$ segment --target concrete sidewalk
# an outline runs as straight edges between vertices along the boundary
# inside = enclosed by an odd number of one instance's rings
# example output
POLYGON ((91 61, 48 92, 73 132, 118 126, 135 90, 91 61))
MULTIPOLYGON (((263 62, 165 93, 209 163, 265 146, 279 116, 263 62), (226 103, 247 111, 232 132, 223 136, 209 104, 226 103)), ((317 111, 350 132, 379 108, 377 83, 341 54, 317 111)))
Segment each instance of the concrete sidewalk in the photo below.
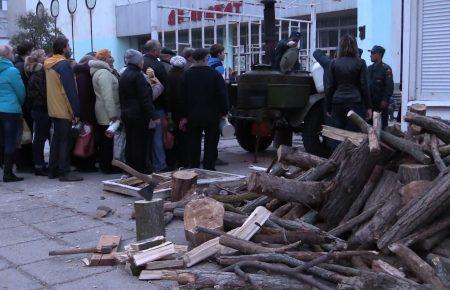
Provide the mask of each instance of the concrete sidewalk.
MULTIPOLYGON (((123 265, 111 267, 86 267, 81 260, 91 254, 50 257, 48 255, 49 250, 73 247, 95 247, 101 234, 122 235, 122 246, 135 240, 135 222, 130 218, 135 198, 103 192, 101 181, 120 177, 117 175, 104 175, 100 173, 83 174, 85 181, 76 183, 65 183, 29 174, 22 174, 25 178, 24 182, 9 184, 0 183, 0 289, 150 289, 170 289, 175 285, 169 281, 151 282, 140 281, 125 271, 123 265), (108 206, 116 212, 100 220, 95 216, 96 208, 101 205, 108 206)), ((238 146, 236 140, 221 140, 219 157, 231 164, 216 168, 221 171, 247 175, 249 166, 253 160, 253 155, 246 152, 238 146)), ((167 240, 180 244, 186 244, 182 220, 173 220, 166 229, 167 240)), ((271 147, 267 152, 261 153, 258 166, 267 166, 275 155, 275 150, 271 147)), ((208 266, 206 262, 198 267, 208 266)))

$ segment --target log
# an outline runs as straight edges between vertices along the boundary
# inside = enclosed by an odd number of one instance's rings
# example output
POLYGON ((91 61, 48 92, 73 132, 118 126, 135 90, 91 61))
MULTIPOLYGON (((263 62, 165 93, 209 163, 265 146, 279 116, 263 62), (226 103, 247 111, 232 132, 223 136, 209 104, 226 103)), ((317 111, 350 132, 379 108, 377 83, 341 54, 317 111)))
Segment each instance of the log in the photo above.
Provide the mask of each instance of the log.
POLYGON ((191 170, 181 170, 175 171, 172 175, 172 184, 171 197, 173 202, 181 200, 186 196, 188 196, 195 192, 197 183, 198 174, 191 170))
POLYGON ((442 231, 448 233, 448 229, 450 228, 450 216, 447 217, 439 221, 431 223, 431 224, 426 227, 421 229, 410 235, 401 240, 401 243, 406 246, 409 246, 426 239, 427 238, 433 236, 433 235, 442 231))
POLYGON ((174 269, 183 268, 184 266, 184 261, 182 260, 164 260, 160 261, 157 261, 149 262, 145 265, 145 269, 148 270, 170 269, 174 269))
POLYGON ((315 224, 317 222, 318 216, 318 212, 315 210, 310 210, 302 216, 299 220, 303 222, 305 222, 311 224, 315 224))
POLYGON ((165 212, 164 215, 164 223, 166 226, 173 220, 174 216, 172 212, 165 212))
POLYGON ((134 202, 136 229, 137 241, 143 240, 158 236, 165 236, 165 227, 164 216, 163 199, 154 199, 150 201, 142 200, 134 202))
POLYGON ((165 242, 166 242, 164 236, 158 236, 144 240, 132 243, 129 244, 130 248, 134 251, 140 251, 145 250, 152 247, 159 245, 165 242))
POLYGON ((292 209, 282 217, 283 219, 292 220, 293 220, 300 217, 306 213, 309 209, 306 205, 295 203, 292 209))
POLYGON ((425 104, 415 103, 409 107, 409 111, 420 115, 422 116, 426 116, 426 114, 427 108, 425 104))
POLYGON ((403 262, 422 282, 431 284, 434 287, 439 290, 447 289, 440 279, 436 276, 433 268, 419 257, 416 253, 404 245, 397 243, 389 245, 389 249, 397 255, 403 262))
POLYGON ((335 189, 330 192, 326 201, 320 212, 320 214, 329 225, 336 226, 341 221, 361 191, 373 170, 379 158, 378 156, 374 156, 369 154, 368 142, 366 141, 353 150, 350 155, 343 161, 334 181, 333 181, 336 185, 335 189), (358 175, 354 173, 358 171, 358 175))
POLYGON ((197 227, 202 227, 215 230, 223 230, 224 222, 224 214, 225 212, 223 204, 211 198, 205 197, 205 198, 194 200, 187 204, 184 211, 184 228, 186 240, 194 247, 199 245, 209 240, 213 237, 205 233, 201 233, 196 230, 197 227))
POLYGON ((450 259, 450 237, 444 240, 432 250, 432 253, 445 257, 449 259, 450 259))
POLYGON ((378 165, 374 169, 365 185, 360 194, 359 194, 346 214, 340 224, 342 224, 346 222, 359 214, 363 208, 367 200, 377 185, 382 176, 383 172, 383 167, 378 165))
POLYGON ((174 202, 165 202, 164 205, 164 211, 173 211, 177 208, 180 208, 185 207, 186 204, 193 200, 198 199, 204 197, 204 195, 202 194, 198 194, 194 193, 194 194, 187 196, 181 200, 174 202))
POLYGON ((447 145, 439 147, 439 153, 443 156, 445 157, 446 156, 450 155, 450 145, 447 145))
POLYGON ((393 193, 394 191, 398 191, 398 186, 400 185, 398 179, 398 175, 394 172, 388 170, 384 170, 383 174, 377 185, 365 203, 364 210, 366 210, 386 201, 393 193))
POLYGON ((316 245, 330 243, 334 241, 330 236, 325 234, 321 232, 310 230, 303 230, 291 231, 279 230, 278 232, 271 234, 257 234, 253 236, 252 241, 259 243, 266 242, 270 244, 291 244, 300 241, 305 244, 316 245))
MULTIPOLYGON (((396 149, 407 153, 423 164, 431 164, 431 158, 421 151, 420 146, 409 141, 405 139, 397 137, 385 131, 381 131, 380 134, 382 141, 386 143, 390 146, 396 149)), ((363 133, 369 133, 371 126, 363 119, 357 114, 353 111, 349 111, 347 115, 350 120, 360 128, 363 133)))
POLYGON ((431 138, 430 145, 432 154, 435 164, 439 171, 443 172, 446 168, 446 166, 440 155, 438 147, 438 142, 439 142, 436 136, 437 135, 432 135, 431 138))
POLYGON ((375 111, 373 113, 373 119, 372 117, 373 123, 373 128, 378 139, 379 140, 381 140, 382 121, 381 115, 379 112, 375 111))
MULTIPOLYGON (((246 220, 242 226, 231 231, 227 233, 245 240, 249 240, 260 228, 259 226, 263 225, 269 217, 271 213, 263 207, 258 207, 246 220)), ((183 258, 187 267, 190 267, 202 261, 219 252, 224 252, 224 247, 219 244, 219 238, 215 238, 204 243, 193 249, 185 254, 183 258)))
POLYGON ((402 199, 402 204, 405 205, 409 204, 412 200, 416 199, 417 197, 421 195, 430 187, 431 181, 425 180, 417 180, 409 183, 400 188, 399 193, 402 199))
POLYGON ((447 231, 442 231, 435 234, 425 239, 419 243, 421 248, 428 252, 429 252, 449 236, 449 231, 445 230, 447 231))
POLYGON ((246 214, 248 214, 252 212, 259 206, 263 206, 265 205, 272 200, 272 198, 267 196, 261 196, 256 199, 251 201, 250 201, 239 209, 246 214))
POLYGON ((446 287, 450 288, 450 259, 433 254, 429 254, 426 258, 427 262, 434 268, 435 272, 439 279, 443 282, 446 287))
POLYGON ((420 199, 408 206, 408 207, 404 213, 397 221, 383 236, 377 243, 379 249, 385 249, 388 245, 401 239, 410 234, 419 228, 431 222, 435 218, 440 215, 448 209, 450 205, 450 176, 449 171, 440 175, 433 183, 430 188, 420 199))
POLYGON ((409 112, 405 117, 405 121, 422 127, 425 130, 429 132, 434 134, 446 143, 450 143, 450 125, 443 121, 428 117, 409 112))
POLYGON ((316 167, 309 170, 295 179, 298 181, 319 181, 323 179, 332 173, 336 171, 338 167, 337 163, 331 160, 325 162, 320 164, 316 167))
POLYGON ((325 198, 326 187, 326 183, 322 182, 303 182, 281 178, 279 177, 271 176, 265 173, 254 172, 249 176, 248 187, 249 191, 290 202, 296 202, 308 204, 310 206, 319 206, 325 198))
POLYGON ((260 195, 253 193, 250 192, 241 194, 221 195, 212 195, 208 197, 215 199, 217 201, 224 203, 236 203, 249 200, 253 200, 259 197, 260 197, 260 195))
POLYGON ((353 145, 357 146, 361 145, 361 144, 367 136, 366 134, 350 131, 337 128, 330 126, 323 125, 322 127, 322 131, 321 132, 324 137, 338 141, 343 142, 348 139, 353 145))
MULTIPOLYGON (((378 257, 379 253, 375 251, 368 251, 359 250, 355 251, 334 251, 332 254, 332 259, 335 261, 344 259, 348 259, 356 256, 370 258, 374 258, 378 257)), ((304 261, 309 261, 315 259, 319 257, 328 254, 325 252, 319 252, 299 251, 295 252, 291 251, 287 251, 286 254, 294 258, 304 261)))
POLYGON ((155 261, 167 256, 171 255, 176 253, 175 248, 173 243, 169 242, 166 242, 162 244, 139 252, 138 252, 132 256, 133 261, 136 266, 141 266, 149 262, 155 261))
POLYGON ((428 180, 432 181, 437 177, 438 171, 435 165, 412 164, 401 164, 398 169, 399 179, 402 184, 407 184, 413 181, 418 180, 428 180))
POLYGON ((346 158, 356 147, 352 142, 347 139, 346 140, 340 143, 333 152, 329 159, 329 161, 333 161, 334 162, 338 165, 342 163, 346 158))
POLYGON ((290 147, 281 144, 277 151, 278 161, 279 162, 287 165, 291 165, 307 170, 318 165, 327 161, 325 158, 319 157, 315 155, 307 153, 297 149, 297 150, 290 147))
MULTIPOLYGON (((379 136, 377 134, 373 128, 373 127, 368 124, 361 118, 355 118, 355 115, 359 117, 354 111, 350 110, 347 115, 354 124, 357 125, 362 132, 367 134, 368 138, 369 145, 369 149, 370 153, 376 155, 380 154, 381 150, 381 147, 379 141, 379 136)), ((380 118, 379 114, 378 116, 378 120, 380 118)))
POLYGON ((289 202, 285 204, 284 204, 274 211, 273 212, 274 215, 280 217, 284 216, 286 214, 291 210, 294 205, 294 204, 289 202))
POLYGON ((165 270, 161 271, 157 271, 143 270, 139 278, 141 280, 170 280, 178 282, 181 285, 187 285, 195 289, 238 289, 242 290, 249 289, 280 289, 284 290, 295 289, 299 289, 312 290, 312 287, 295 279, 277 275, 247 274, 249 279, 246 281, 234 273, 228 272, 205 270, 185 270, 169 271, 165 270))
POLYGON ((373 260, 372 263, 372 270, 375 272, 381 272, 394 276, 401 278, 405 278, 405 273, 404 273, 388 263, 382 260, 378 259, 379 260, 373 260))
POLYGON ((261 246, 255 243, 241 239, 228 235, 222 235, 219 239, 219 243, 224 246, 237 250, 243 254, 249 254, 272 253, 283 253, 299 245, 300 243, 299 241, 292 244, 284 247, 272 248, 261 246))
POLYGON ((342 235, 344 233, 353 229, 357 226, 369 219, 381 208, 382 204, 381 203, 369 209, 364 211, 360 214, 344 223, 341 224, 330 231, 328 233, 334 236, 338 237, 342 235))

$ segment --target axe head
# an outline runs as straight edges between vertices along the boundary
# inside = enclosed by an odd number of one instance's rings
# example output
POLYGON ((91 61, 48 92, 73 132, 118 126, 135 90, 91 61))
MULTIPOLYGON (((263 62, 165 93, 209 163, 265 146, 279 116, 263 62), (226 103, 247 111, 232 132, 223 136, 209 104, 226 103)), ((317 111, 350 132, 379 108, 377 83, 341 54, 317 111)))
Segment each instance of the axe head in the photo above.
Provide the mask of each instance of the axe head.
POLYGON ((157 183, 153 182, 152 182, 138 191, 138 194, 146 200, 149 201, 151 201, 153 197, 154 188, 156 187, 157 183))

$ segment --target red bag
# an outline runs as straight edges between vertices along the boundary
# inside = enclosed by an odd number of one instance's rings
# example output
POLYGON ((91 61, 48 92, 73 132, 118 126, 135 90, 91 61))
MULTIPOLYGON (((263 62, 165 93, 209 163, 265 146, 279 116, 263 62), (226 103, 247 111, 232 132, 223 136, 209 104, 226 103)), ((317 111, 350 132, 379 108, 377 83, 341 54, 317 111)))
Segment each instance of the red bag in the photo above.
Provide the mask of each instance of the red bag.
POLYGON ((95 153, 95 148, 93 132, 93 126, 88 124, 84 124, 83 128, 79 135, 78 136, 74 146, 73 155, 77 157, 83 158, 87 158, 91 156, 95 153))

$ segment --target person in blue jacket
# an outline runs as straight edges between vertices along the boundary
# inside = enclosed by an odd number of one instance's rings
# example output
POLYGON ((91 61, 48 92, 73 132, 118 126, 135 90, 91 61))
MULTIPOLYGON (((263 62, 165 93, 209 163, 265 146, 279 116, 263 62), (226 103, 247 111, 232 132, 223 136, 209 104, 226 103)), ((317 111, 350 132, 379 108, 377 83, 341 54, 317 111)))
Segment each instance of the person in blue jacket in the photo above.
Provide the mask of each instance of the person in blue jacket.
POLYGON ((14 153, 18 144, 20 135, 22 128, 22 106, 25 100, 25 88, 19 71, 13 64, 14 58, 11 47, 7 45, 0 45, 0 123, 3 135, 4 157, 3 182, 11 182, 22 181, 23 178, 18 177, 13 173, 14 153))
POLYGON ((210 56, 211 56, 208 61, 208 66, 209 66, 214 69, 221 74, 224 79, 225 77, 225 69, 223 65, 223 61, 225 57, 224 48, 221 44, 213 44, 210 49, 210 56))

